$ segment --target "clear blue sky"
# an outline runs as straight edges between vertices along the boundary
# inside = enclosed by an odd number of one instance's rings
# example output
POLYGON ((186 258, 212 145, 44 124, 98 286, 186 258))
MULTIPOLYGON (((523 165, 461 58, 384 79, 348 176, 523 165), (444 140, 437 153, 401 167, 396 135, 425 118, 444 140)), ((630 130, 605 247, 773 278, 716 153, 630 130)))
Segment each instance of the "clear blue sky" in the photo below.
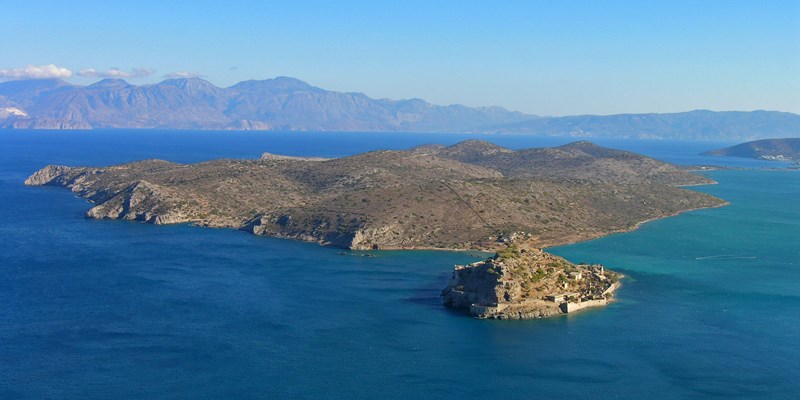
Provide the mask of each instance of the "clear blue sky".
POLYGON ((361 92, 375 98, 422 98, 437 104, 498 105, 514 110, 543 115, 594 114, 683 111, 692 109, 735 110, 768 109, 800 113, 800 0, 652 1, 354 1, 349 2, 253 1, 50 1, 0 1, 0 75, 19 76, 26 66, 55 65, 73 72, 71 83, 90 83, 117 67, 123 76, 138 70, 128 81, 141 84, 161 81, 167 76, 197 74, 222 87, 242 80, 292 76, 330 90, 361 92))

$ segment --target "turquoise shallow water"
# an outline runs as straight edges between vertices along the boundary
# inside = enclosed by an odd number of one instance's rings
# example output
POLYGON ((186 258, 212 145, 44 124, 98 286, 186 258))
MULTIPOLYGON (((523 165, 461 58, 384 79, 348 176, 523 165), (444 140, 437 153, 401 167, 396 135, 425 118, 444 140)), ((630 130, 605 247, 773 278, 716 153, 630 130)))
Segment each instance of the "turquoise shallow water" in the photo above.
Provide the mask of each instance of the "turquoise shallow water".
MULTIPOLYGON (((203 133, 194 138, 186 133, 138 133, 122 131, 109 134, 14 132, 0 136, 0 399, 80 398, 91 399, 182 398, 546 398, 685 399, 704 398, 800 399, 800 231, 800 173, 783 171, 717 171, 709 174, 721 184, 695 188, 727 199, 732 205, 648 223, 637 231, 550 250, 574 261, 601 262, 628 275, 617 302, 603 309, 542 321, 478 321, 440 307, 438 295, 454 264, 475 261, 476 254, 441 252, 378 252, 376 257, 341 256, 338 250, 302 243, 252 236, 236 231, 83 219, 88 203, 59 188, 25 188, 20 181, 48 162, 101 165, 148 157, 193 161, 217 157, 253 157, 264 150, 335 156, 381 147, 400 148, 426 142, 455 142, 463 137, 439 135, 409 136, 350 134, 339 140, 327 134, 304 135, 301 146, 293 135, 203 133)), ((615 144, 676 162, 703 163, 709 159, 693 155, 717 144, 628 141, 615 144)), ((566 143, 567 139, 498 137, 510 147, 566 143)), ((727 163, 757 166, 762 163, 732 159, 727 163)))

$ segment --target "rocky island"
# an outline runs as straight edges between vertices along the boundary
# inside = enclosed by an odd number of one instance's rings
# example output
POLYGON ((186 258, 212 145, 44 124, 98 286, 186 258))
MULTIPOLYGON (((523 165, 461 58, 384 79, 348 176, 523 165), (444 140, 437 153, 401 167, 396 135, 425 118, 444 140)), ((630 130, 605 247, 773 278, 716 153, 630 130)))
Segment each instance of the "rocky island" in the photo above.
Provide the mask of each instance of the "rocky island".
POLYGON ((558 147, 512 150, 483 141, 471 140, 450 146, 428 145, 402 151, 376 151, 335 159, 289 157, 267 153, 257 160, 215 160, 193 164, 179 164, 161 160, 147 160, 107 167, 47 166, 27 178, 26 185, 53 185, 65 187, 94 204, 86 213, 89 218, 136 220, 155 224, 192 223, 200 226, 237 228, 255 234, 315 242, 324 245, 360 250, 379 249, 475 249, 499 252, 497 257, 455 270, 453 280, 443 294, 445 305, 468 308, 473 315, 483 318, 539 318, 607 302, 619 276, 598 266, 576 265, 537 249, 590 239, 635 228, 643 221, 674 215, 682 211, 724 205, 724 200, 679 186, 715 183, 710 179, 642 155, 602 147, 583 141, 558 147))
POLYGON ((508 319, 525 319, 544 318, 577 311, 586 308, 606 305, 611 300, 613 293, 620 285, 621 274, 607 270, 601 265, 574 264, 564 259, 523 244, 511 244, 491 258, 465 266, 456 266, 449 284, 442 292, 443 302, 446 306, 468 310, 471 315, 477 318, 508 319))

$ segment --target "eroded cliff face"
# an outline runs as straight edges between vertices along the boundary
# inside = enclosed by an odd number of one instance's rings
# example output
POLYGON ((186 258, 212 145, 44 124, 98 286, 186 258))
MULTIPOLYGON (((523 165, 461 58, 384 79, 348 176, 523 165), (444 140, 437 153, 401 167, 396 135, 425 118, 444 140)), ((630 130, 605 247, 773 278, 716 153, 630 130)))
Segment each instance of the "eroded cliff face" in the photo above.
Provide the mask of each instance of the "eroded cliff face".
POLYGON ((372 243, 367 246, 362 243, 363 239, 361 232, 364 222, 356 218, 347 219, 341 215, 316 215, 310 218, 294 216, 288 213, 267 213, 258 216, 246 224, 243 229, 257 235, 261 235, 299 240, 318 243, 322 245, 348 248, 356 250, 368 250, 373 248, 372 243))
POLYGON ((97 187, 90 183, 92 177, 105 173, 105 169, 77 168, 58 165, 50 165, 32 174, 24 183, 31 186, 54 185, 66 187, 77 194, 97 204, 86 212, 86 217, 100 219, 119 219, 134 220, 157 224, 167 224, 189 222, 198 220, 190 212, 181 206, 186 203, 179 200, 179 196, 171 189, 142 180, 138 180, 122 188, 106 187, 97 187))
POLYGON ((597 265, 576 265, 564 259, 526 245, 511 245, 492 258, 464 266, 456 266, 449 284, 442 292, 443 303, 449 307, 467 310, 475 318, 509 319, 527 319, 546 318, 589 306, 604 305, 610 299, 620 276, 597 265))
POLYGON ((25 185, 33 186, 50 185, 54 185, 63 186, 71 188, 79 184, 89 175, 102 172, 99 170, 89 170, 81 168, 79 172, 75 173, 77 168, 60 165, 49 165, 37 171, 25 180, 25 185))
POLYGON ((153 223, 158 225, 193 221, 192 217, 184 213, 179 205, 175 204, 173 200, 176 196, 167 189, 143 180, 139 180, 102 203, 92 208, 87 212, 87 216, 96 219, 120 219, 135 220, 153 223))

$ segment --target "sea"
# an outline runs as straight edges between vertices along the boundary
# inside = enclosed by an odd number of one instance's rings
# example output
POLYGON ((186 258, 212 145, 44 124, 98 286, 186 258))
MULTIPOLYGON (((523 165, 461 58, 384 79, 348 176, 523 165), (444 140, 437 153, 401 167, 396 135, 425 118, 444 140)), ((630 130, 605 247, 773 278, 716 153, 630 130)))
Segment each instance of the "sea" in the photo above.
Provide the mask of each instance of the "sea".
POLYGON ((722 165, 735 168, 703 172, 720 183, 692 188, 730 201, 727 207, 694 211, 644 224, 639 230, 548 250, 572 261, 598 263, 627 275, 613 305, 545 320, 513 321, 478 320, 443 307, 439 296, 455 264, 470 263, 486 256, 476 252, 392 251, 341 254, 341 250, 312 244, 250 235, 242 231, 177 225, 159 226, 127 221, 96 221, 83 217, 90 204, 59 187, 24 187, 23 179, 47 164, 102 166, 153 157, 184 163, 220 158, 255 158, 265 151, 286 155, 338 157, 376 149, 401 149, 427 143, 450 144, 473 137, 516 148, 562 145, 576 138, 479 135, 359 133, 162 131, 152 130, 40 131, 0 130, 0 399, 680 399, 800 399, 800 172, 781 169, 785 164, 744 159, 701 156, 697 153, 734 143, 619 139, 594 139, 599 144, 637 152, 682 165, 722 165))

